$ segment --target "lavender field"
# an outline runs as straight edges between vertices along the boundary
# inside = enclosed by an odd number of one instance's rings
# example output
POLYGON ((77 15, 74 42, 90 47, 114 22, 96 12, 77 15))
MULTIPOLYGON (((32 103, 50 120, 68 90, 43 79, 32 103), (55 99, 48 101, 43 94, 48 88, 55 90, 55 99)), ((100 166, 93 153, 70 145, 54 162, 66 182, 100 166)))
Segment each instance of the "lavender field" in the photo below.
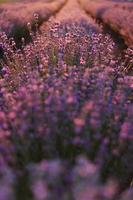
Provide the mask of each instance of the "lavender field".
MULTIPOLYGON (((81 0, 57 0, 47 1, 43 0, 37 1, 31 0, 27 1, 23 1, 13 1, 7 2, 1 1, 0 6, 0 124, 0 200, 133 200, 133 51, 131 39, 127 45, 127 41, 125 37, 115 36, 106 29, 104 23, 99 23, 86 12, 81 4, 81 0)), ((132 29, 128 29, 132 35, 132 29)))

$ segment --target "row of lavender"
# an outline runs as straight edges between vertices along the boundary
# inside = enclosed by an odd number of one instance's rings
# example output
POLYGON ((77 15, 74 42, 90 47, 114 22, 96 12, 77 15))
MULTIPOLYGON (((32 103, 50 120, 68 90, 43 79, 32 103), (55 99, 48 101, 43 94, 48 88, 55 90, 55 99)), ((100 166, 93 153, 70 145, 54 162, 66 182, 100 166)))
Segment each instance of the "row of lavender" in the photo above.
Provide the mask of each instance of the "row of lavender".
POLYGON ((133 78, 129 73, 132 63, 132 49, 127 49, 124 55, 116 55, 117 50, 115 44, 109 36, 101 33, 96 33, 93 27, 89 27, 84 20, 78 23, 72 22, 51 24, 47 31, 40 34, 37 32, 35 37, 30 28, 30 24, 28 24, 29 31, 32 38, 32 43, 26 46, 24 38, 22 38, 22 46, 21 51, 17 49, 12 38, 9 40, 3 32, 0 36, 1 53, 0 92, 0 200, 7 200, 22 199, 27 200, 33 199, 38 200, 74 199, 79 200, 112 200, 116 199, 125 200, 131 200, 133 196, 132 184, 133 176, 133 78))
POLYGON ((26 41, 30 41, 30 38, 29 33, 27 27, 27 23, 30 22, 31 24, 32 30, 36 30, 36 21, 34 17, 34 13, 38 13, 38 26, 42 25, 44 23, 43 22, 47 21, 50 17, 54 15, 64 6, 67 1, 68 0, 37 0, 39 1, 31 0, 22 0, 24 1, 14 0, 15 1, 10 0, 2 1, 0 0, 0 31, 5 32, 9 37, 13 37, 17 44, 17 47, 20 47, 21 43, 20 41, 22 37, 25 37, 26 41))
POLYGON ((78 0, 81 5, 87 13, 98 20, 102 21, 103 23, 109 27, 115 32, 119 34, 124 40, 127 45, 133 47, 133 32, 132 34, 133 27, 132 23, 133 17, 133 4, 132 0, 131 1, 125 0, 124 1, 118 0, 94 0, 96 1, 88 0, 78 0))

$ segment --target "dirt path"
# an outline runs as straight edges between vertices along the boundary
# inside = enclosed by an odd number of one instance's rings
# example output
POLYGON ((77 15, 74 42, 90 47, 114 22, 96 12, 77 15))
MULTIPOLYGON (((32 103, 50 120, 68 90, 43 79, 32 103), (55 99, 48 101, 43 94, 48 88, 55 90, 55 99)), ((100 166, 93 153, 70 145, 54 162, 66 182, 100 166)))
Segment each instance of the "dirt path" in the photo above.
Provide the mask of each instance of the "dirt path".
MULTIPOLYGON (((85 24, 89 27, 93 27, 96 32, 102 32, 103 34, 107 33, 111 36, 114 41, 119 52, 124 51, 122 50, 126 47, 125 46, 122 40, 121 42, 121 37, 120 39, 118 34, 118 36, 113 32, 109 29, 108 31, 106 26, 105 28, 103 23, 103 29, 101 29, 101 28, 97 22, 96 22, 94 18, 93 18, 88 14, 86 13, 85 9, 83 9, 82 5, 81 5, 79 0, 68 0, 67 2, 58 13, 57 12, 54 18, 55 21, 61 22, 65 21, 66 22, 70 22, 70 24, 77 22, 79 24, 81 23, 82 25, 81 21, 85 21, 85 24)), ((42 24, 42 28, 43 30, 43 26, 42 24)))
POLYGON ((78 0, 68 0, 64 7, 55 15, 55 21, 61 22, 66 21, 70 21, 71 23, 74 22, 81 22, 79 21, 84 20, 86 21, 89 26, 90 23, 91 27, 93 25, 99 32, 100 30, 100 28, 99 27, 91 17, 87 15, 85 11, 83 10, 78 2, 78 0))
MULTIPOLYGON (((104 28, 104 24, 103 24, 103 28, 100 27, 102 26, 98 24, 95 19, 90 16, 83 8, 79 0, 67 0, 67 2, 62 8, 59 12, 58 11, 54 17, 54 21, 57 22, 61 22, 61 23, 65 22, 70 24, 71 25, 76 22, 76 23, 81 25, 84 26, 82 27, 87 26, 87 29, 91 29, 95 31, 93 32, 99 32, 103 34, 103 35, 108 34, 110 35, 113 40, 115 44, 116 50, 116 55, 117 57, 120 53, 122 56, 123 52, 123 49, 124 51, 126 47, 123 40, 122 41, 120 37, 119 39, 119 35, 113 34, 115 33, 105 27, 104 28)), ((44 24, 41 28, 42 30, 45 29, 45 23, 44 24)), ((89 34, 91 34, 90 32, 89 34)))
POLYGON ((65 20, 71 20, 78 21, 82 19, 86 19, 88 22, 89 23, 93 24, 98 27, 94 22, 94 21, 91 17, 87 16, 87 15, 84 11, 80 6, 80 5, 77 0, 68 0, 67 4, 64 7, 61 11, 57 14, 56 19, 60 21, 65 20))

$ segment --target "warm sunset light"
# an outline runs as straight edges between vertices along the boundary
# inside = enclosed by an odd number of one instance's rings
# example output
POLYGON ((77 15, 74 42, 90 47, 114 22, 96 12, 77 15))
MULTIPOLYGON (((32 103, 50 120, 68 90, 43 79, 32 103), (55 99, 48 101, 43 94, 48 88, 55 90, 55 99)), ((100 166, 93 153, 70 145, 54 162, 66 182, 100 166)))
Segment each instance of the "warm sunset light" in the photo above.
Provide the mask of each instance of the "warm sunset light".
POLYGON ((128 0, 9 0, 0 0, 0 200, 133 200, 133 0, 128 0))

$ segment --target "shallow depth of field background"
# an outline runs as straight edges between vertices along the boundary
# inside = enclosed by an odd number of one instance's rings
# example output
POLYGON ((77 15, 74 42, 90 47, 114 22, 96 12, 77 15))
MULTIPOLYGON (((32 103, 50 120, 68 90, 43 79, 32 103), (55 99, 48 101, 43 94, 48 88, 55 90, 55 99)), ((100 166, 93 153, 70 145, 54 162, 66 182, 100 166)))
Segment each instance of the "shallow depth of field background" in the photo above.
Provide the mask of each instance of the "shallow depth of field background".
POLYGON ((0 0, 0 200, 133 200, 133 23, 133 2, 124 0, 38 0, 8 1, 0 0))

